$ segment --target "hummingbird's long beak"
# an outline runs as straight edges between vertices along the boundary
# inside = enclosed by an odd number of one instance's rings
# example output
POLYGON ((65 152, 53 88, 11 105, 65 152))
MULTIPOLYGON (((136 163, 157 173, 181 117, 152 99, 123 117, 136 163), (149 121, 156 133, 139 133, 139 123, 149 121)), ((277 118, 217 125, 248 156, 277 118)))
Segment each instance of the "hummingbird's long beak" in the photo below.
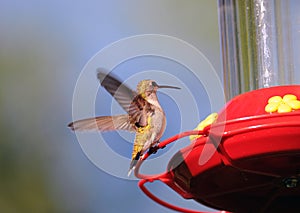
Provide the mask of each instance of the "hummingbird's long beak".
POLYGON ((173 86, 162 85, 158 85, 158 88, 166 88, 177 89, 181 89, 181 88, 173 86))

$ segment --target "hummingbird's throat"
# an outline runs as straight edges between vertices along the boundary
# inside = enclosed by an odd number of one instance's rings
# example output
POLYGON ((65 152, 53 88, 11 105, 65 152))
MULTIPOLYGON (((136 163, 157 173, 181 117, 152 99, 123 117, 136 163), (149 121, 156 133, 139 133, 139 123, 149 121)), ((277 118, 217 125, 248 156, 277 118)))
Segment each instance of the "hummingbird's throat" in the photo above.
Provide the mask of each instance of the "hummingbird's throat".
POLYGON ((153 92, 152 89, 151 91, 146 91, 140 94, 142 98, 144 98, 146 101, 148 96, 149 97, 153 92))
POLYGON ((147 123, 147 125, 143 127, 139 127, 137 128, 137 132, 142 134, 148 131, 151 127, 151 116, 148 116, 147 123))

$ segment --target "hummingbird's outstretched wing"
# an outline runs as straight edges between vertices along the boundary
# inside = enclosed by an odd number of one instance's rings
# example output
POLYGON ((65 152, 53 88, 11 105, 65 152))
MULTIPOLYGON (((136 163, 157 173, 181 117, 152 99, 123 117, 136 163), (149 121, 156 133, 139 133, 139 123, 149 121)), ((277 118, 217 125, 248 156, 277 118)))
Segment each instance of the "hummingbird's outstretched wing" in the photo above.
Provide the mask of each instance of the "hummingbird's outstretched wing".
POLYGON ((137 126, 135 127, 145 127, 148 123, 148 114, 153 112, 153 110, 150 103, 149 103, 140 95, 139 95, 134 91, 124 84, 121 83, 117 78, 110 74, 106 74, 101 71, 101 69, 98 69, 97 76, 101 84, 117 101, 122 107, 129 115, 131 125, 132 124, 137 126))
POLYGON ((76 121, 69 124, 68 127, 69 127, 73 130, 79 131, 92 130, 108 131, 117 130, 135 131, 132 124, 130 122, 127 113, 126 115, 106 116, 102 116, 94 118, 90 118, 76 121))
POLYGON ((120 105, 127 113, 129 112, 129 108, 133 100, 137 95, 137 93, 124 84, 121 83, 117 78, 110 74, 106 74, 101 71, 101 69, 98 69, 97 78, 99 79, 101 86, 103 86, 115 99, 120 105))

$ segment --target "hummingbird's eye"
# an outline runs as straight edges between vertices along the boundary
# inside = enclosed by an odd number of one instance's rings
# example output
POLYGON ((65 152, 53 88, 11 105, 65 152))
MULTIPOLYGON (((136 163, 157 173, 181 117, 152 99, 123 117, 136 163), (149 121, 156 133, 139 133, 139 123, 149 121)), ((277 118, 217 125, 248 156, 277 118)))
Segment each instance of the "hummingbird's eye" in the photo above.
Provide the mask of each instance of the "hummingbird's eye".
POLYGON ((152 86, 157 87, 158 87, 158 84, 157 83, 153 81, 152 84, 152 86))

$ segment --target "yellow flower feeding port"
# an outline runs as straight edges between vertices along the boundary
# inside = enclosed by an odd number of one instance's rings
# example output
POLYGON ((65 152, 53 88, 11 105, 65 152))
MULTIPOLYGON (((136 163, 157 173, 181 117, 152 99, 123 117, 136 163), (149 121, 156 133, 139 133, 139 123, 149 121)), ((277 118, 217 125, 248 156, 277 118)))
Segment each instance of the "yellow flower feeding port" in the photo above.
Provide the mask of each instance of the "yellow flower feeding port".
POLYGON ((288 95, 284 95, 283 98, 280 96, 274 96, 270 98, 269 97, 268 103, 265 108, 265 111, 271 113, 276 112, 280 113, 289 112, 300 109, 300 102, 298 99, 297 101, 297 96, 292 94, 286 94, 288 95))

